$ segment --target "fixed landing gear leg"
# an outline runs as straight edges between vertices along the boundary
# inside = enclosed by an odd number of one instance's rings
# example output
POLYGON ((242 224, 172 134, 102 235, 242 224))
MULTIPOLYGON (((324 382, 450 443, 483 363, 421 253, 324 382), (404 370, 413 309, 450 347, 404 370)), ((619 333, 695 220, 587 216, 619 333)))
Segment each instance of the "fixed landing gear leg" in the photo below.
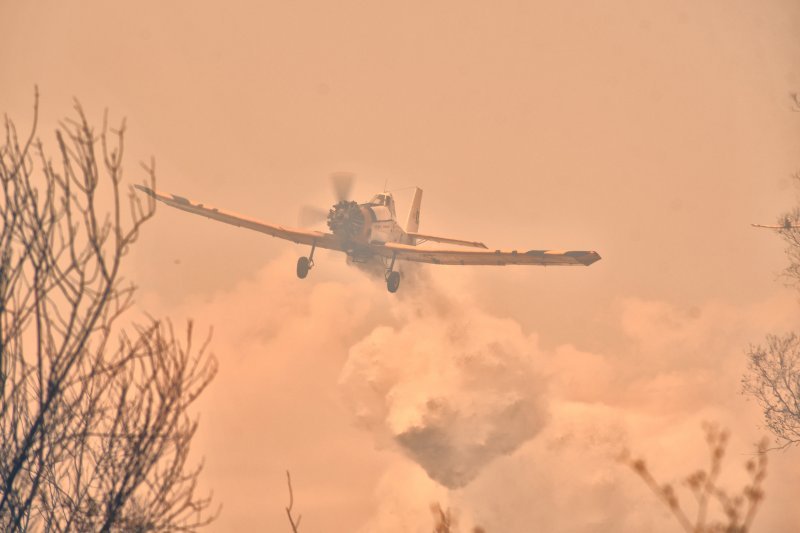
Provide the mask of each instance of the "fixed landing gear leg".
POLYGON ((297 262, 296 271, 298 278, 302 279, 306 278, 310 270, 314 266, 313 257, 315 249, 315 242, 312 246, 311 252, 308 257, 300 257, 297 262))
POLYGON ((394 293, 398 290, 400 282, 400 273, 397 271, 393 271, 393 267, 396 259, 396 254, 393 254, 391 263, 387 270, 386 275, 387 288, 390 293, 394 293))

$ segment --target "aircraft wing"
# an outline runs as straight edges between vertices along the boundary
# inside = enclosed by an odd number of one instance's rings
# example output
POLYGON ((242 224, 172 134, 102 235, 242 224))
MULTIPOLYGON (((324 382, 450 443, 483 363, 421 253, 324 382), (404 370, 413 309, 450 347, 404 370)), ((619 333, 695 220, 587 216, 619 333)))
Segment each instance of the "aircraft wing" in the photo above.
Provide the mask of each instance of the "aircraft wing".
POLYGON ((547 266, 590 265, 601 258, 597 252, 591 251, 568 251, 546 250, 516 251, 456 249, 447 250, 431 249, 396 243, 387 243, 376 248, 376 252, 388 258, 395 257, 400 260, 449 265, 540 265, 547 266))
POLYGON ((275 237, 291 241, 299 244, 314 245, 318 247, 342 251, 344 250, 339 239, 332 234, 301 229, 297 229, 264 223, 247 217, 202 204, 174 194, 162 193, 141 185, 135 185, 135 187, 157 200, 177 209, 236 226, 254 230, 275 237))

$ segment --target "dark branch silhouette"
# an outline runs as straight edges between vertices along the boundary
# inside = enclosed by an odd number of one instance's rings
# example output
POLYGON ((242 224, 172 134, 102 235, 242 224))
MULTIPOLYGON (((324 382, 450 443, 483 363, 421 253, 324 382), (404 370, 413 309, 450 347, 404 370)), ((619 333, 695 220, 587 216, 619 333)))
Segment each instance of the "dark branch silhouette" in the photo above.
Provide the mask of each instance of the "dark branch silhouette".
POLYGON ((759 346, 751 347, 748 353, 749 359, 749 370, 743 380, 744 391, 754 397, 762 408, 766 425, 777 439, 779 449, 800 444, 800 339, 794 332, 783 336, 768 335, 766 347, 759 346))
MULTIPOLYGON (((748 373, 742 378, 744 392, 754 397, 762 408, 766 425, 775 436, 778 449, 800 444, 800 340, 795 332, 781 335, 768 335, 766 341, 766 346, 751 346, 748 352, 748 373)), ((777 230, 779 235, 787 243, 786 252, 789 263, 782 274, 787 283, 800 289, 800 228, 797 223, 800 219, 800 206, 795 208, 779 217, 785 222, 783 227, 777 230)), ((793 94, 792 99, 796 111, 800 111, 800 96, 793 94)), ((800 172, 794 175, 795 183, 800 191, 800 172)))
POLYGON ((718 485, 718 481, 729 437, 728 432, 710 424, 705 427, 710 456, 708 470, 699 470, 685 477, 683 483, 694 497, 694 513, 690 513, 690 508, 680 502, 676 488, 672 483, 659 484, 642 458, 633 459, 628 452, 623 453, 622 461, 632 468, 665 506, 669 508, 684 531, 691 533, 748 533, 764 495, 762 486, 766 476, 767 457, 766 452, 766 442, 762 441, 758 446, 756 458, 747 461, 746 468, 750 481, 738 494, 732 494, 718 485), (709 508, 715 502, 725 518, 711 519, 709 508))
POLYGON ((292 488, 290 472, 287 470, 286 474, 287 478, 287 482, 289 495, 289 505, 285 508, 288 519, 292 528, 293 533, 298 533, 299 528, 302 516, 298 515, 295 519, 292 513, 294 501, 293 500, 293 490, 292 488))
MULTIPOLYGON (((433 503, 430 507, 434 520, 434 526, 433 533, 455 533, 458 531, 457 524, 457 519, 453 512, 449 508, 445 509, 438 503, 433 503)), ((484 529, 480 527, 474 527, 471 533, 485 533, 484 529)))
MULTIPOLYGON (((137 323, 129 316, 136 287, 123 278, 123 259, 156 209, 152 199, 144 204, 123 182, 124 121, 119 129, 92 130, 81 106, 75 102, 75 116, 63 121, 55 133, 57 149, 52 160, 36 135, 38 92, 30 135, 21 141, 13 122, 5 117, 5 138, 0 148, 0 389, 0 529, 11 532, 32 529, 58 531, 190 531, 210 522, 209 499, 194 495, 201 466, 190 468, 186 463, 197 424, 187 411, 216 373, 216 360, 206 353, 207 342, 195 349, 191 323, 180 341, 169 322, 147 319, 137 323)), ((154 185, 155 173, 153 162, 144 167, 150 185, 154 185)))
POLYGON ((434 519, 434 528, 433 533, 450 533, 453 531, 454 523, 453 517, 449 509, 443 509, 439 503, 431 504, 431 509, 434 519))

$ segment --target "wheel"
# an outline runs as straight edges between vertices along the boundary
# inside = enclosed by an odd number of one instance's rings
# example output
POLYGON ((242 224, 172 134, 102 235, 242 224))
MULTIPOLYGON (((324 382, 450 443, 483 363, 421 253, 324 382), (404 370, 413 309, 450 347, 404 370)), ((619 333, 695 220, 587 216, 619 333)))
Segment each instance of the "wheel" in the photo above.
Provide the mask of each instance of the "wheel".
POLYGON ((387 288, 389 292, 394 293, 398 290, 400 282, 400 273, 396 271, 393 271, 388 274, 387 279, 387 288))
POLYGON ((310 261, 307 257, 303 256, 298 259, 297 264, 296 271, 298 278, 303 279, 307 276, 310 269, 310 261))

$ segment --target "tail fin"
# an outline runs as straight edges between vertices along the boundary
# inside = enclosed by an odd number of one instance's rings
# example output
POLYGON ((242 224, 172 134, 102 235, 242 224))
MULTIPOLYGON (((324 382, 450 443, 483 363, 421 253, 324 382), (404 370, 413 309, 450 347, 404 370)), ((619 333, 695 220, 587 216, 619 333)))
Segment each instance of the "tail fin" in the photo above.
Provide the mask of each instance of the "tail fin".
POLYGON ((413 199, 406 226, 406 232, 410 233, 414 233, 418 232, 420 220, 420 215, 422 196, 423 190, 417 187, 413 199))

